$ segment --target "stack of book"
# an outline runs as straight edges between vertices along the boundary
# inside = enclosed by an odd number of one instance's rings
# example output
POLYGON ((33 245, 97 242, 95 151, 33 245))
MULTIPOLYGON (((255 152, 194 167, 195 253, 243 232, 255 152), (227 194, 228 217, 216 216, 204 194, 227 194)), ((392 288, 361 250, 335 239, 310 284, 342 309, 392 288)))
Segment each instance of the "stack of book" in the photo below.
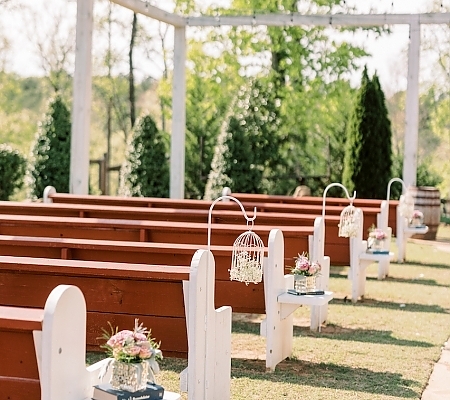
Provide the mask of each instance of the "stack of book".
POLYGON ((163 399, 164 395, 164 388, 160 385, 148 383, 146 388, 142 390, 134 392, 113 389, 109 383, 106 383, 94 386, 93 400, 158 400, 163 399))

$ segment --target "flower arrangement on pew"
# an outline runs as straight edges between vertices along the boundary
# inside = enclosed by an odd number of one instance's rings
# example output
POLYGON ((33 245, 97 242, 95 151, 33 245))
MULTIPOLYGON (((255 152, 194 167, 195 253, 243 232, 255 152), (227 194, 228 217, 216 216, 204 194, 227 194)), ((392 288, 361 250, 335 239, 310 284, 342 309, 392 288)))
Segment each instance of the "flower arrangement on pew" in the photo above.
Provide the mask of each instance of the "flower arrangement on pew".
POLYGON ((422 227, 423 225, 423 220, 424 216, 422 212, 419 210, 414 210, 411 218, 409 221, 409 225, 412 227, 422 227))
POLYGON ((303 252, 302 254, 295 258, 295 267, 290 271, 294 276, 294 290, 295 290, 301 293, 310 292, 315 290, 316 284, 316 277, 320 275, 321 266, 318 262, 314 262, 310 261, 307 253, 303 252))
POLYGON ((111 365, 112 371, 110 382, 112 388, 132 392, 140 391, 147 387, 147 382, 155 383, 155 376, 159 371, 159 366, 157 361, 162 359, 162 353, 159 349, 160 345, 151 337, 151 332, 135 319, 135 325, 133 330, 126 330, 118 331, 118 327, 114 330, 110 323, 111 333, 103 329, 104 335, 101 337, 107 341, 101 347, 105 348, 109 357, 106 362, 102 376, 103 377, 111 365))
POLYGON ((368 249, 377 250, 382 250, 384 247, 384 241, 387 237, 386 233, 383 230, 372 225, 372 226, 369 231, 368 242, 368 249))

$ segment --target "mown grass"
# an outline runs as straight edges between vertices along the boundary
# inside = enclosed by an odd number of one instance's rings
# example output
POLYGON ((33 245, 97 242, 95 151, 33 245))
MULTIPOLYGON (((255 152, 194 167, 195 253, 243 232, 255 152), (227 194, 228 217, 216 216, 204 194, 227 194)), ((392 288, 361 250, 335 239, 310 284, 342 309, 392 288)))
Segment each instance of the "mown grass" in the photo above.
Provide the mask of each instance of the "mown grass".
MULTIPOLYGON (((320 333, 309 331, 309 307, 299 308, 294 315, 294 347, 292 357, 279 364, 275 373, 266 373, 265 368, 265 340, 259 334, 260 315, 233 315, 231 399, 307 399, 311 400, 332 399, 353 399, 370 400, 393 399, 420 399, 435 362, 439 359, 442 345, 450 335, 450 244, 446 245, 450 238, 450 227, 441 226, 437 237, 443 241, 437 246, 431 242, 409 241, 406 249, 407 261, 403 264, 391 263, 389 276, 386 280, 378 281, 376 264, 369 266, 365 300, 352 304, 350 300, 351 282, 347 279, 348 267, 332 267, 330 289, 336 294, 329 306, 328 319, 320 333)), ((165 358, 161 363, 162 371, 158 379, 166 389, 179 392, 179 374, 187 365, 186 360, 165 358)))

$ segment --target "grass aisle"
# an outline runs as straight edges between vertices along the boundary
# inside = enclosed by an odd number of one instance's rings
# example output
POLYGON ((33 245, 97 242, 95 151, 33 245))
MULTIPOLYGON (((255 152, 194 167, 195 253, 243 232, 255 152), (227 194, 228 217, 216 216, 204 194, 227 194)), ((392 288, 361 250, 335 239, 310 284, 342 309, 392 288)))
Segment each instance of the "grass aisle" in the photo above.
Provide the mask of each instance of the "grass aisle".
MULTIPOLYGON (((440 228, 438 237, 448 237, 449 243, 437 246, 429 242, 409 242, 407 246, 407 262, 403 264, 391 263, 390 275, 385 281, 377 281, 376 265, 372 264, 368 269, 365 299, 355 305, 350 302, 351 283, 347 278, 348 268, 332 267, 330 289, 335 292, 335 298, 329 305, 328 321, 320 333, 309 332, 309 307, 298 308, 294 316, 294 349, 292 358, 279 364, 276 373, 265 373, 265 339, 259 336, 260 315, 235 315, 233 323, 233 349, 231 390, 233 399, 290 399, 294 400, 347 399, 375 400, 388 399, 419 399, 426 386, 434 364, 440 357, 441 347, 450 335, 450 227, 440 228)), ((186 365, 186 360, 164 359, 161 365, 163 371, 159 378, 160 383, 169 390, 179 391, 179 374, 186 365)))

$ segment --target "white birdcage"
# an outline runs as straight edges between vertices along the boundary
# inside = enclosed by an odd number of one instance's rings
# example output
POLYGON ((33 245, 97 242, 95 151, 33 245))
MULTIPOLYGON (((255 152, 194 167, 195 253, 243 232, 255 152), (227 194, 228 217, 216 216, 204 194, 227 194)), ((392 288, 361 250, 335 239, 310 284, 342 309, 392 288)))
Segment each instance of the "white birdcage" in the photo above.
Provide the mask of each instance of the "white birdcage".
POLYGON ((256 206, 254 209, 254 214, 252 218, 248 217, 246 212, 241 202, 232 196, 224 195, 213 201, 210 207, 208 219, 208 250, 211 251, 211 237, 212 211, 215 204, 221 200, 233 200, 239 205, 247 223, 248 230, 240 235, 235 241, 233 245, 231 269, 229 269, 230 275, 230 280, 234 280, 243 282, 247 285, 250 283, 258 283, 262 281, 262 264, 264 256, 264 245, 260 237, 252 231, 253 224, 256 217, 256 206))
POLYGON ((230 273, 230 280, 234 280, 246 283, 247 285, 250 283, 258 283, 262 281, 262 263, 264 255, 264 244, 258 235, 249 229, 248 231, 241 234, 235 241, 233 245, 232 262, 230 273))
POLYGON ((342 211, 340 215, 339 231, 338 236, 341 237, 356 237, 360 226, 360 215, 355 207, 351 203, 349 206, 345 207, 342 211))
POLYGON ((400 216, 401 216, 408 219, 408 220, 412 218, 414 211, 414 199, 412 195, 408 190, 404 195, 400 196, 399 205, 399 210, 400 216))

